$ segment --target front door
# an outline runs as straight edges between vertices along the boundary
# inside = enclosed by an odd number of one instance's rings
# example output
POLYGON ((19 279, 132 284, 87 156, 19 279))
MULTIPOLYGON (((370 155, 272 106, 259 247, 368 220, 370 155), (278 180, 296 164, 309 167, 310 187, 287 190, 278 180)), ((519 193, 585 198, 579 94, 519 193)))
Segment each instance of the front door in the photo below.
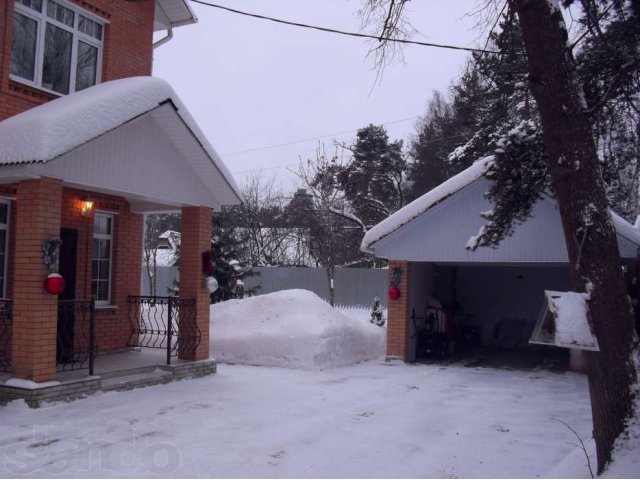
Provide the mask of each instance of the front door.
MULTIPOLYGON (((65 281, 65 289, 58 297, 58 301, 75 300, 76 292, 77 242, 78 237, 78 233, 76 229, 63 228, 60 231, 61 244, 59 254, 59 273, 65 281)), ((74 348, 74 338, 75 316, 73 308, 63 308, 59 303, 58 316, 57 351, 56 355, 57 363, 65 363, 72 360, 74 348)))

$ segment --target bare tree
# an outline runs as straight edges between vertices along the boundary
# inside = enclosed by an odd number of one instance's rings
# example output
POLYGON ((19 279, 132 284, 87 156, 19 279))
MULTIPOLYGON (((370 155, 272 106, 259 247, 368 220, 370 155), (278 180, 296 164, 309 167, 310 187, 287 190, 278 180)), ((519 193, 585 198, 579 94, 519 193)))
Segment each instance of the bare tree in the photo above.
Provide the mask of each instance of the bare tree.
POLYGON ((351 213, 336 175, 342 170, 335 154, 328 158, 323 145, 317 149, 315 160, 301 161, 296 173, 308 194, 307 212, 302 212, 309 231, 309 252, 326 271, 329 287, 329 303, 334 306, 335 296, 335 268, 341 266, 345 266, 362 260, 361 255, 358 250, 359 242, 364 225, 356 216, 351 213))
POLYGON ((160 237, 162 233, 168 230, 180 230, 180 214, 150 214, 145 216, 145 225, 143 252, 143 257, 146 272, 149 279, 151 297, 157 295, 157 284, 156 280, 157 268, 157 254, 160 243, 162 241, 160 237))
POLYGON ((282 214, 285 201, 284 194, 276 187, 274 178, 266 181, 259 176, 253 175, 241 190, 243 203, 240 208, 242 220, 240 228, 245 229, 247 242, 244 261, 253 266, 287 265, 292 263, 292 257, 296 255, 291 249, 291 231, 283 225, 282 214))

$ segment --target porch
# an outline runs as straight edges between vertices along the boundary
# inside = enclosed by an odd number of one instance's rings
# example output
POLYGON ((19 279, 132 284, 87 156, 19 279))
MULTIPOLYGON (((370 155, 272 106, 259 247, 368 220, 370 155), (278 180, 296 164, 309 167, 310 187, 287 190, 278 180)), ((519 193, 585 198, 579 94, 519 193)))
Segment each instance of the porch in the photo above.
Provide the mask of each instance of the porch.
POLYGON ((54 380, 38 383, 12 378, 10 357, 12 322, 12 301, 0 299, 0 404, 21 397, 31 406, 38 406, 41 402, 79 398, 100 391, 123 390, 165 383, 184 378, 191 378, 215 373, 216 365, 213 360, 190 360, 201 342, 201 332, 188 322, 195 314, 195 300, 169 297, 130 296, 128 300, 128 318, 131 324, 129 339, 126 350, 98 352, 95 335, 96 329, 95 301, 59 301, 56 358, 56 372, 54 380))
POLYGON ((95 357, 94 374, 89 376, 88 369, 58 371, 54 381, 37 383, 13 380, 10 373, 0 373, 0 405, 16 399, 22 399, 31 407, 38 407, 43 403, 57 401, 67 401, 82 398, 100 392, 127 390, 162 384, 188 378, 197 378, 215 373, 217 368, 216 362, 211 359, 195 361, 177 359, 167 366, 164 354, 158 350, 133 348, 127 351, 100 354, 95 357))
POLYGON ((36 389, 53 387, 50 382, 91 382, 91 377, 99 374, 102 378, 127 366, 125 360, 102 360, 103 354, 138 348, 159 350, 165 361, 145 360, 144 369, 169 363, 176 368, 186 362, 207 362, 209 355, 209 294, 203 284, 203 253, 210 249, 212 211, 239 201, 233 178, 168 84, 153 78, 137 78, 108 82, 56 100, 0 122, 0 143, 7 147, 0 154, 0 268, 0 368, 13 378, 2 387, 14 385, 36 389), (181 212, 182 233, 180 298, 139 298, 145 213, 181 212), (57 278, 57 288, 48 288, 51 277, 57 278), (65 132, 62 137, 50 136, 48 132, 65 132), (75 128, 81 118, 85 129, 75 128))

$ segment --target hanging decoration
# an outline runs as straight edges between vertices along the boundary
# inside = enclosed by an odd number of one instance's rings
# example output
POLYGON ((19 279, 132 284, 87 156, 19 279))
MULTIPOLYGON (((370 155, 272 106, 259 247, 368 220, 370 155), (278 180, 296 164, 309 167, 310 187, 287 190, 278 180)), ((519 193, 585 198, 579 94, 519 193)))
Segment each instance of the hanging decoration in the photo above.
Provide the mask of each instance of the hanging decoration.
POLYGON ((60 238, 52 238, 44 240, 43 245, 43 263, 48 266, 49 270, 52 272, 57 272, 59 265, 59 248, 62 242, 60 238))
POLYGON ((202 258, 202 273, 206 276, 211 276, 213 273, 212 257, 212 253, 211 250, 206 250, 208 251, 205 251, 201 254, 202 258))
POLYGON ((45 280, 44 287, 46 292, 53 295, 58 295, 64 291, 65 287, 65 282, 63 277, 58 273, 59 267, 59 248, 62 243, 61 238, 54 238, 46 239, 43 243, 43 262, 48 268, 50 272, 45 280))
POLYGON ((212 253, 210 249, 202 253, 202 270, 204 277, 204 287, 210 294, 215 292, 219 286, 218 281, 214 278, 213 273, 212 253))
POLYGON ((399 287, 401 279, 403 272, 402 268, 398 267, 395 267, 392 272, 390 283, 391 286, 388 293, 390 300, 397 300, 401 295, 401 291, 399 287))
POLYGON ((204 280, 204 285, 206 289, 209 293, 213 293, 217 290, 219 286, 217 280, 212 276, 206 276, 204 280))
POLYGON ((63 277, 57 273, 51 273, 46 278, 44 287, 47 293, 54 295, 59 295, 64 291, 65 287, 65 282, 63 277))

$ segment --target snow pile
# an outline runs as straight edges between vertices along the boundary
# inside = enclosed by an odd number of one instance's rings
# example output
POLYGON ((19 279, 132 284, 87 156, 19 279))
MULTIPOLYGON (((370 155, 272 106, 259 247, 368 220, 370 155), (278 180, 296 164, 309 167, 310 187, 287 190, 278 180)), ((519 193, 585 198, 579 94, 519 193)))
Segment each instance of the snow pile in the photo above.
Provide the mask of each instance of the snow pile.
POLYGON ((598 350, 597 341, 591 331, 588 320, 588 309, 587 302, 589 295, 584 293, 570 292, 564 292, 544 291, 549 303, 549 307, 555 318, 556 329, 555 334, 555 344, 559 346, 568 347, 578 347, 593 350, 598 350))
POLYGON ((219 362, 308 369, 322 369, 352 365, 384 355, 385 347, 385 329, 343 314, 329 305, 312 292, 297 289, 282 291, 241 300, 231 300, 211 306, 211 354, 219 362))
MULTIPOLYGON (((634 413, 627 421, 625 430, 616 441, 612 455, 612 462, 608 465, 606 470, 602 476, 610 478, 640 478, 640 386, 636 385, 634 407, 634 413)), ((636 371, 640 372, 640 359, 635 361, 636 371)))

